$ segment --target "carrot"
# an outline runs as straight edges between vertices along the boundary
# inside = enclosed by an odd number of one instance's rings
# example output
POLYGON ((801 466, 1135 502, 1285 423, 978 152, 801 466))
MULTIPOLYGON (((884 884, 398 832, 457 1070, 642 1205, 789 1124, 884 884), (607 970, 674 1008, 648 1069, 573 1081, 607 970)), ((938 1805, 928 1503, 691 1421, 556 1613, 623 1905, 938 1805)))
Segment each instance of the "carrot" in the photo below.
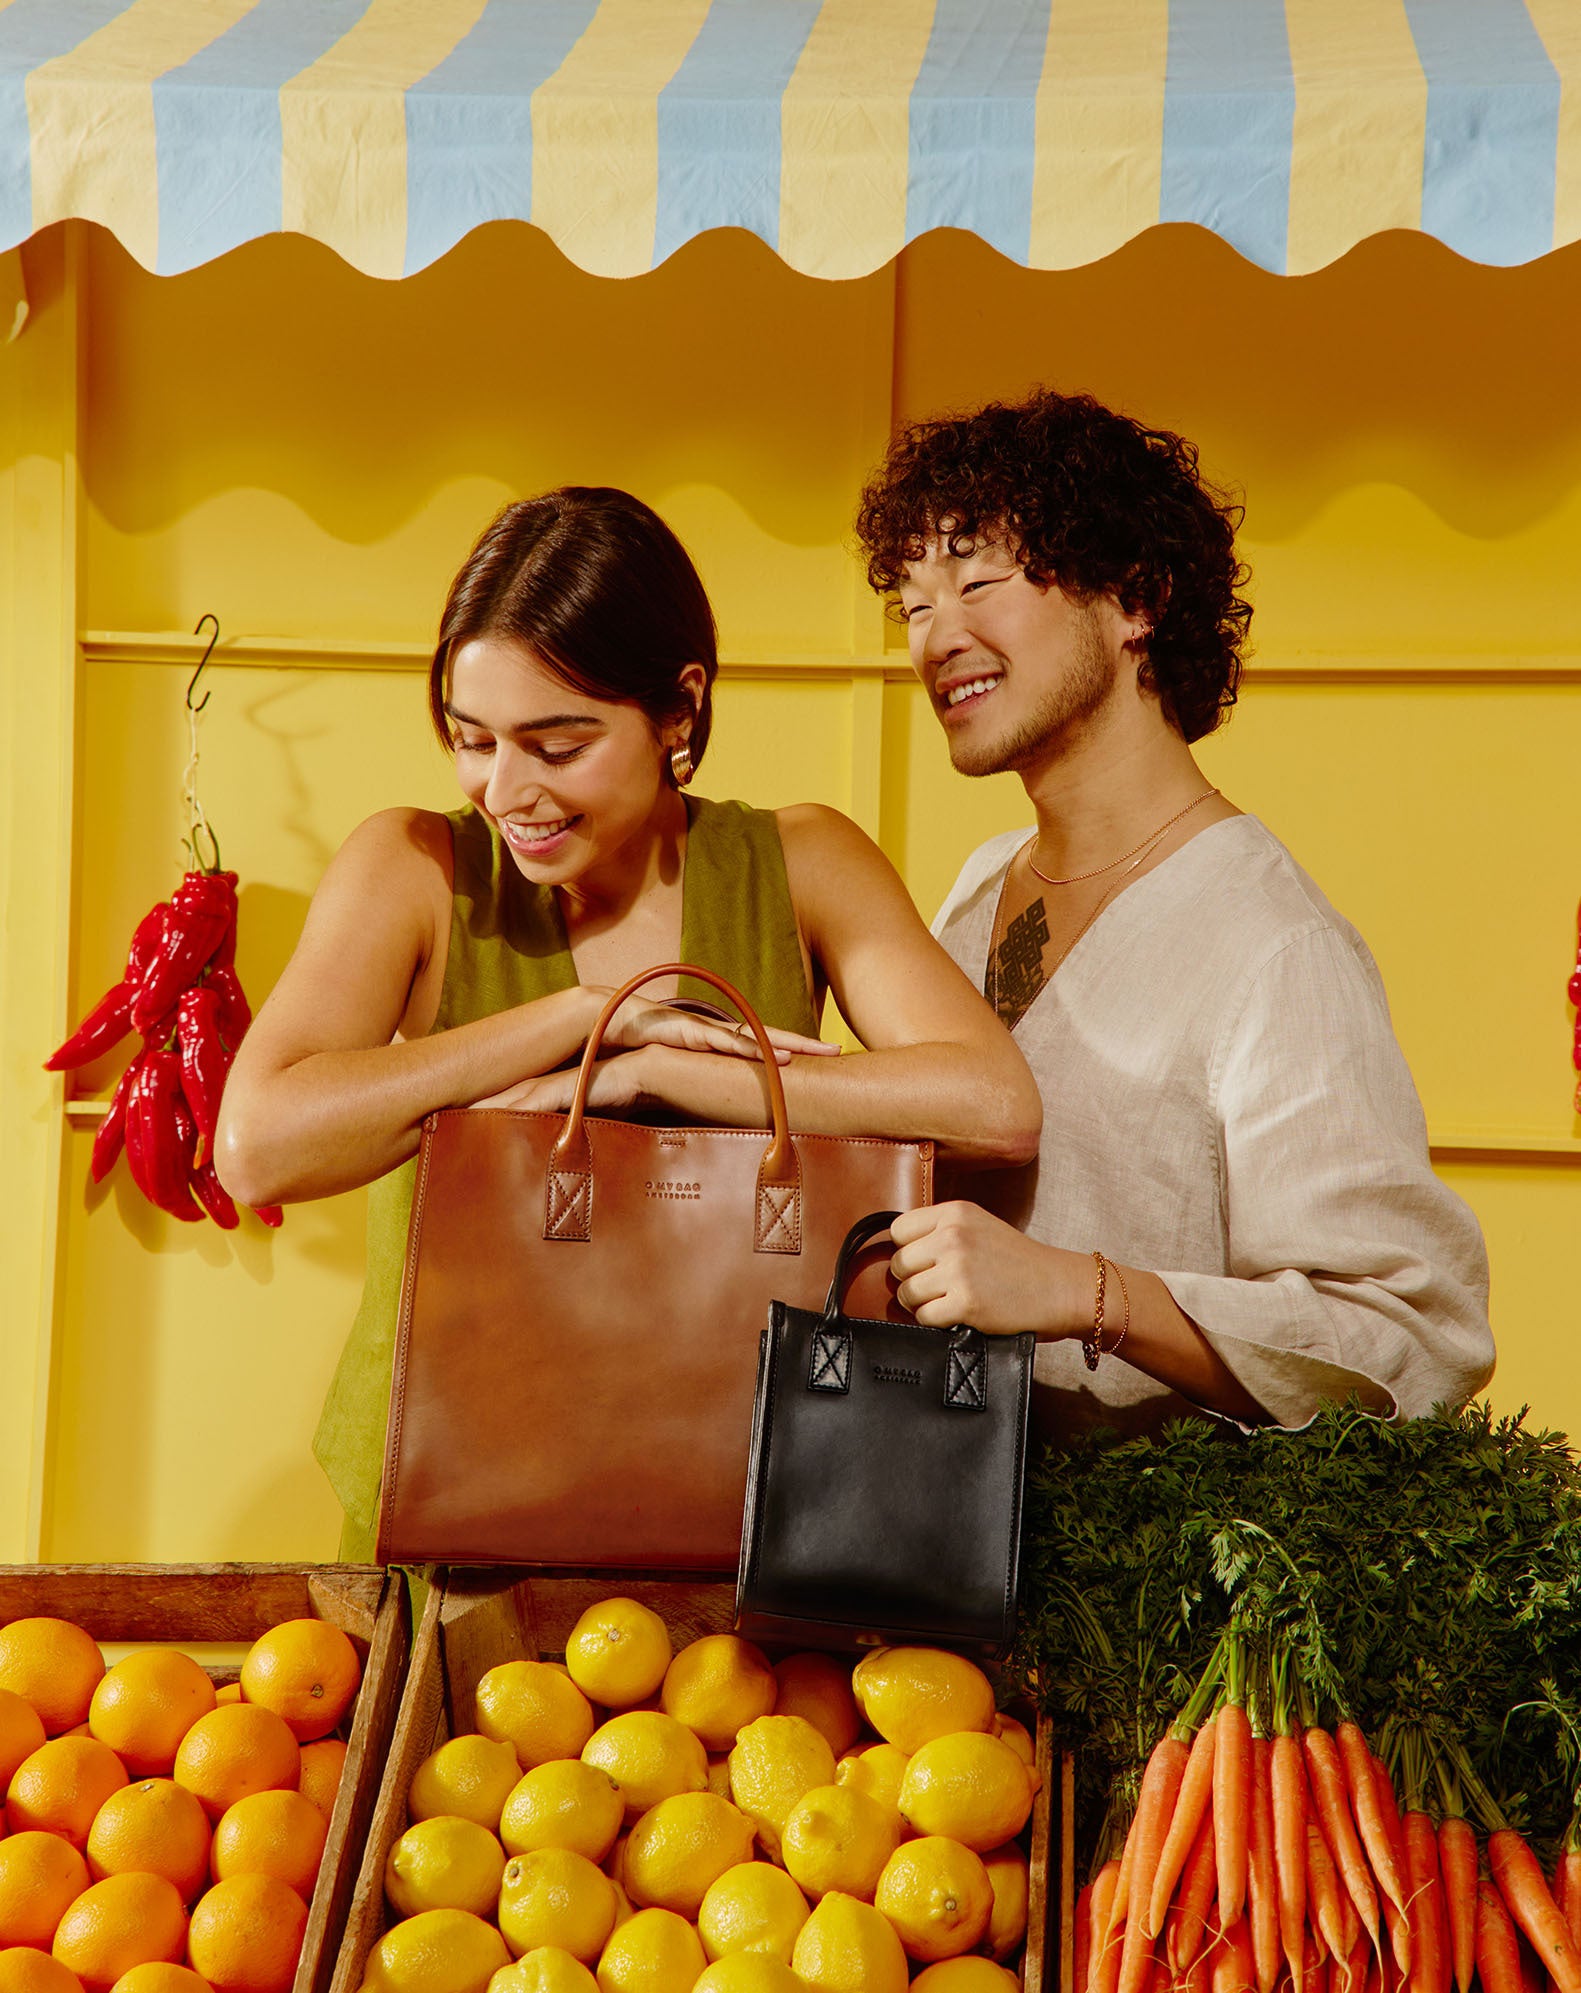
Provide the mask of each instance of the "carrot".
POLYGON ((1343 1960, 1335 1960, 1330 1973, 1335 1993, 1363 1993, 1367 1978, 1370 1954, 1370 1947, 1365 1936, 1358 1928, 1357 1938, 1350 1951, 1343 1960))
POLYGON ((1170 1993, 1172 1978, 1167 1965, 1161 1958, 1154 1957, 1147 1985, 1146 1993, 1170 1993))
POLYGON ((1457 1815, 1445 1815, 1438 1828, 1438 1849, 1454 1978, 1458 1993, 1469 1993, 1476 1962, 1476 1901, 1478 1857, 1474 1831, 1468 1821, 1457 1815))
POLYGON ((1355 1723, 1346 1719, 1337 1725, 1335 1739, 1360 1841, 1383 1893, 1399 1911, 1405 1908, 1405 1888, 1382 1811, 1372 1755, 1364 1734, 1355 1723))
POLYGON ((1542 1966, 1551 1974, 1561 1993, 1581 1993, 1581 1961, 1564 1916, 1560 1913, 1536 1859, 1522 1836, 1507 1828, 1490 1834, 1487 1846, 1494 1882, 1514 1921, 1530 1941, 1542 1966))
POLYGON ((1476 1965, 1485 1993, 1524 1993, 1516 1929, 1498 1889, 1489 1877, 1483 1876, 1477 1882, 1475 1935, 1476 1965))
POLYGON ((1417 1809, 1406 1814, 1403 1824, 1407 1882, 1410 1896, 1414 1941, 1411 1993, 1449 1993, 1450 1964, 1438 1854, 1438 1839, 1431 1816, 1417 1809))
POLYGON ((1281 1947, 1273 1833, 1273 1813, 1271 1783, 1271 1744, 1268 1738, 1254 1736, 1251 1742, 1251 1794, 1247 1884, 1248 1919, 1258 1993, 1271 1993, 1278 1975, 1281 1947))
POLYGON ((1241 1915, 1245 1907, 1251 1797, 1250 1726, 1244 1707, 1228 1701, 1221 1706, 1217 1718, 1218 1732, 1213 1767, 1213 1815, 1215 1824, 1218 1907, 1221 1926, 1227 1931, 1241 1915))
POLYGON ((1377 1897, 1368 1873, 1350 1807, 1343 1767, 1334 1737, 1316 1725, 1306 1728, 1303 1743, 1315 1815, 1346 1892, 1374 1944, 1378 1946, 1379 1916, 1377 1897))
POLYGON ((1303 1948, 1303 1974, 1310 1993, 1328 1993, 1331 1987, 1335 1993, 1344 1993, 1338 1964, 1326 1956, 1320 1942, 1313 1933, 1307 1932, 1303 1948))
POLYGON ((1092 1993, 1113 1993, 1118 1981, 1121 1944, 1118 1933, 1111 1928, 1111 1910, 1122 1866, 1119 1859, 1111 1859, 1103 1864, 1093 1881, 1089 1907, 1090 1921, 1088 1949, 1088 1982, 1092 1993))
POLYGON ((1254 1993, 1255 1983, 1250 1934, 1244 1915, 1226 1927, 1214 1951, 1211 1985, 1213 1993, 1254 1993))
POLYGON ((1210 1717, 1198 1731, 1192 1743, 1153 1884, 1147 1920, 1148 1934, 1155 1937, 1163 1930, 1166 1914, 1212 1796, 1216 1718, 1210 1717))
POLYGON ((1203 1944, 1199 1946, 1197 1955, 1183 1973, 1178 1973, 1174 1983, 1179 1993, 1212 1993, 1212 1975, 1213 1946, 1203 1944))
POLYGON ((1130 1899, 1121 1958, 1118 1993, 1143 1993, 1153 1952, 1152 1935, 1147 1927, 1147 1909, 1160 1854, 1179 1791, 1188 1754, 1185 1745, 1168 1734, 1157 1742, 1144 1771, 1133 1825, 1134 1851, 1130 1883, 1130 1899))
POLYGON ((1416 1942, 1417 1905, 1407 1884, 1407 1867, 1403 1830, 1392 1781, 1383 1762, 1368 1754, 1379 1822, 1397 1880, 1401 1883, 1404 1900, 1397 1905, 1385 1891, 1382 1904, 1385 1921, 1388 1927, 1394 1961, 1402 1981, 1409 1981, 1416 1942))
POLYGON ((1305 1993, 1303 1967, 1306 1914, 1306 1828, 1307 1790, 1301 1750, 1294 1736, 1280 1733, 1271 1741, 1270 1774, 1280 1938, 1295 1993, 1305 1993))
POLYGON ((1137 1822, 1134 1812, 1121 1853, 1118 1873, 1104 1928, 1106 1937, 1115 1931, 1127 1917, 1129 1906, 1130 1880, 1133 1863, 1137 1822))
POLYGON ((1347 1958, 1352 1944, 1345 1935, 1341 1905, 1341 1890, 1332 1857, 1315 1821, 1309 1820, 1307 1826, 1307 1852, 1306 1875, 1308 1901, 1313 1925, 1328 1955, 1339 1961, 1347 1958))
POLYGON ((1185 1974, 1206 1950, 1204 1939, 1208 1911, 1216 1896, 1216 1852, 1212 1816, 1205 1816, 1199 1827, 1197 1840, 1183 1873, 1177 1898, 1166 1925, 1168 1954, 1176 1972, 1185 1974))

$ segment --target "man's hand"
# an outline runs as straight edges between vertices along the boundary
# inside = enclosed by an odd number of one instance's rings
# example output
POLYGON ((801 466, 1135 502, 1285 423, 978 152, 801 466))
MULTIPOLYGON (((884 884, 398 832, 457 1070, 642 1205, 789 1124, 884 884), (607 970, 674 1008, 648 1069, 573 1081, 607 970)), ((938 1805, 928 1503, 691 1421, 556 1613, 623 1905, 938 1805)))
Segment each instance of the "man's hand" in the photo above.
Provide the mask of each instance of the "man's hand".
POLYGON ((897 1248, 889 1267, 899 1286, 899 1299, 925 1326, 948 1327, 965 1322, 990 1334, 1033 1331, 1046 1340, 1070 1334, 1082 1319, 1072 1291, 1071 1264, 1081 1257, 1041 1244, 974 1204, 958 1201, 904 1212, 889 1228, 897 1248))

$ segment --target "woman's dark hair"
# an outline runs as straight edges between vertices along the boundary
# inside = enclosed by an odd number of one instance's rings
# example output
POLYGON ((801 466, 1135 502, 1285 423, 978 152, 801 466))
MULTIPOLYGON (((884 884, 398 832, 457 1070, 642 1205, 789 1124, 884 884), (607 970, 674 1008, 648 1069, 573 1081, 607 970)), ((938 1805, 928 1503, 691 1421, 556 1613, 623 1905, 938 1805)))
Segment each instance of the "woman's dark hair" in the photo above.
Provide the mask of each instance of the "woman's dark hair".
POLYGON ((1127 614, 1145 614, 1152 625, 1139 680, 1157 693, 1165 716, 1188 743, 1214 730, 1235 701, 1252 608, 1239 594, 1250 576, 1234 550, 1242 508, 1202 480, 1196 447, 1172 432, 1151 430, 1091 398, 1039 389, 1018 403, 992 403, 970 414, 920 422, 900 432, 862 494, 856 526, 872 586, 893 594, 909 562, 923 558, 928 542, 942 535, 957 556, 986 539, 1007 544, 1034 583, 1059 586, 1080 601, 1111 593, 1127 614))
POLYGON ((701 664, 707 680, 690 735, 693 765, 700 764, 710 732, 712 687, 717 671, 717 634, 713 613, 699 576, 679 539, 647 505, 619 489, 567 486, 505 507, 481 536, 450 588, 429 673, 429 707, 435 729, 447 750, 455 745, 446 709, 452 657, 460 645, 481 637, 505 637, 521 643, 577 690, 604 701, 632 701, 657 728, 692 709, 678 676, 687 664, 701 664))

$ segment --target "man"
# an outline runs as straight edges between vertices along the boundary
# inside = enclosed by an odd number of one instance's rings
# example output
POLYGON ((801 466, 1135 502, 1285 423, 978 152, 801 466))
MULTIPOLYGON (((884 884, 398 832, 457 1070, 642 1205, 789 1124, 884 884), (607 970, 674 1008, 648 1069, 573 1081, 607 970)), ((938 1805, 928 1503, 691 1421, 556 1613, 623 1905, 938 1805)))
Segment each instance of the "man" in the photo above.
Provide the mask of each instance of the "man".
POLYGON ((950 1202, 903 1215, 893 1229, 900 1296, 927 1325, 971 1321, 989 1332, 1036 1330, 1039 1424, 1057 1431, 1103 1422, 1140 1432, 1193 1408, 1294 1426, 1351 1392, 1377 1411, 1406 1417, 1467 1398, 1492 1375, 1485 1253, 1475 1219, 1430 1170, 1424 1120, 1368 949, 1270 832, 1210 786, 1190 749, 1233 705, 1250 611, 1233 539, 1240 513, 1202 482, 1193 446, 1080 397, 1039 391, 1021 402, 920 424, 900 435, 863 495, 858 524, 873 586, 891 595, 907 625, 912 659, 962 774, 1019 773, 1036 827, 992 840, 970 858, 934 925, 941 941, 1012 1028, 1045 1098, 1041 1155, 1032 1165, 974 1181, 981 1203, 950 1202))

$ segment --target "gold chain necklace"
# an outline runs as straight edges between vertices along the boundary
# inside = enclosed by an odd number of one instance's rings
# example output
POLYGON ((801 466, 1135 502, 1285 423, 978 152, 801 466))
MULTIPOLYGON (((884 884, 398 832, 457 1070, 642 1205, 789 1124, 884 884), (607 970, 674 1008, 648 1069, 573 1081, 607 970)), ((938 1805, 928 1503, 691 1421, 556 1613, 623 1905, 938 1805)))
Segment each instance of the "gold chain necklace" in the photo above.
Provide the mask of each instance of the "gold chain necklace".
POLYGON ((1032 854, 1039 840, 1035 837, 1027 851, 1027 864, 1036 877, 1049 885, 1062 886, 1083 882, 1102 875, 1145 853, 1166 831, 1200 805, 1219 793, 1216 788, 1211 788, 1185 806, 1128 852, 1113 861, 1087 872, 1062 878, 1046 874, 1038 868, 1032 854))

